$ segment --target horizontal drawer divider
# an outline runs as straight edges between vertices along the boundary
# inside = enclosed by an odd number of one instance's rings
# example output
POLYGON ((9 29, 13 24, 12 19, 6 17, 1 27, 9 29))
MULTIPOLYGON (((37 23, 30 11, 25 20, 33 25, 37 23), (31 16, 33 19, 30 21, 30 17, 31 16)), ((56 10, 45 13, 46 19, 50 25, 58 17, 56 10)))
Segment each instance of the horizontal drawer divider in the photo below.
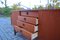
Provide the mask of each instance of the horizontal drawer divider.
POLYGON ((19 16, 28 17, 37 18, 38 20, 38 17, 34 17, 30 16, 21 15, 19 16))

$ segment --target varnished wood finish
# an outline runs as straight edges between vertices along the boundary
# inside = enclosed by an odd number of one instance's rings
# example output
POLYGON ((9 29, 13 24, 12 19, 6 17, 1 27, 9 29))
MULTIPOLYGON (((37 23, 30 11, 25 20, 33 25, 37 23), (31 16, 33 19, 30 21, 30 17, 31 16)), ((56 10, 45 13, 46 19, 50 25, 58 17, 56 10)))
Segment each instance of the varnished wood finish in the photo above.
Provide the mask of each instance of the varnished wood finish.
POLYGON ((23 28, 27 30, 28 31, 32 32, 33 33, 39 30, 37 30, 38 28, 39 27, 28 23, 27 23, 17 20, 17 24, 18 26, 23 28))
POLYGON ((36 17, 38 17, 38 13, 36 12, 27 12, 29 11, 25 12, 24 11, 20 13, 22 14, 20 15, 25 16, 36 17))
MULTIPOLYGON (((21 34, 27 38, 29 39, 27 40, 32 40, 36 38, 37 36, 38 38, 38 13, 33 11, 29 12, 31 11, 14 11, 14 14, 13 12, 11 17, 12 19, 12 23, 14 27, 14 31, 15 29, 16 31, 15 32, 18 32, 23 33, 21 34), (18 14, 17 15, 17 13, 18 13, 18 14), (16 19, 15 20, 15 18, 16 18, 16 19), (15 25, 16 26, 14 26, 14 25, 15 25)), ((16 34, 17 33, 15 33, 15 34, 16 34)))
POLYGON ((39 32, 38 36, 39 34, 39 40, 60 40, 60 10, 42 10, 44 11, 39 11, 39 28, 38 31, 39 29, 38 33, 39 32))
MULTIPOLYGON (((31 21, 34 18, 38 17, 38 39, 37 40, 60 40, 60 9, 50 9, 50 10, 47 10, 47 9, 46 10, 18 10, 20 12, 20 16, 23 16, 27 18, 27 17, 32 17, 31 21), (21 12, 26 12, 25 14, 24 13, 21 13, 21 12), (35 12, 35 14, 33 12, 35 12), (37 15, 39 15, 37 16, 37 15), (28 13, 27 12, 28 12, 28 13), (28 13, 29 13, 29 14, 28 13), (27 14, 28 14, 28 15, 27 14), (37 15, 36 14, 37 14, 37 15), (29 15, 29 16, 28 16, 29 15)), ((21 17, 22 22, 23 21, 23 18, 21 17)), ((33 25, 34 25, 34 22, 33 22, 33 25)), ((13 16, 16 15, 14 14, 13 16)), ((12 19, 15 18, 13 17, 12 19)), ((27 20, 29 20, 29 18, 27 20)), ((27 21, 30 22, 30 21, 27 21)), ((30 25, 31 26, 31 25, 30 25)))
POLYGON ((26 22, 32 24, 37 25, 39 23, 35 22, 39 19, 31 17, 22 16, 18 16, 18 20, 26 22))
POLYGON ((16 21, 18 17, 19 13, 18 11, 13 11, 11 15, 11 23, 12 25, 16 25, 17 21, 16 21))
MULTIPOLYGON (((18 32, 19 32, 29 40, 32 40, 32 35, 35 33, 32 33, 26 30, 15 25, 14 26, 15 30, 18 32)), ((38 34, 37 31, 36 33, 38 34)))

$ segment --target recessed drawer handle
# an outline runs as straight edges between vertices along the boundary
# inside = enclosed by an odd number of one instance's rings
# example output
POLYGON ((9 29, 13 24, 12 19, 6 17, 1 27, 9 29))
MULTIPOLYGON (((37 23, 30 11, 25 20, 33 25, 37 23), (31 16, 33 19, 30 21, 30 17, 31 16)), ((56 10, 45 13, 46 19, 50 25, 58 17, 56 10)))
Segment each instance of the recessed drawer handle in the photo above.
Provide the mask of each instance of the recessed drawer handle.
POLYGON ((22 25, 25 26, 25 24, 22 25))
POLYGON ((26 21, 26 18, 23 19, 26 21))
POLYGON ((28 16, 28 11, 27 14, 28 16))
POLYGON ((19 31, 22 32, 22 30, 19 31))
POLYGON ((21 11, 19 11, 19 15, 21 16, 21 11))

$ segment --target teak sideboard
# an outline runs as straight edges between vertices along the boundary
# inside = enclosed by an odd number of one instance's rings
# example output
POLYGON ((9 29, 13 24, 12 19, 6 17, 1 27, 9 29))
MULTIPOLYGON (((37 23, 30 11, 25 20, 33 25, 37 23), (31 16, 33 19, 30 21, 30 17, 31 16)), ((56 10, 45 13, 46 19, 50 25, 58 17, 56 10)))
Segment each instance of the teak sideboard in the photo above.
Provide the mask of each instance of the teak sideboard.
POLYGON ((16 34, 16 32, 22 33, 23 37, 24 36, 29 40, 34 40, 32 39, 37 40, 60 40, 60 9, 51 9, 47 10, 48 9, 44 10, 16 10, 12 12, 11 17, 11 24, 13 25, 15 34, 16 34))

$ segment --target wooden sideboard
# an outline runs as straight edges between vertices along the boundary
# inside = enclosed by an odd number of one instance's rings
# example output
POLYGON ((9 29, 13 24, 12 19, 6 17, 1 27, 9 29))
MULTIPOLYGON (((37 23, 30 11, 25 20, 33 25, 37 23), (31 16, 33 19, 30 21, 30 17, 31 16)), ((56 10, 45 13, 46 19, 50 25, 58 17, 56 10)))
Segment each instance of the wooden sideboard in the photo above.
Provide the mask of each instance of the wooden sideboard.
POLYGON ((12 17, 12 22, 11 20, 13 27, 14 25, 14 28, 15 32, 19 32, 29 40, 32 40, 38 37, 38 15, 37 11, 13 11, 12 14, 11 19, 12 17))
POLYGON ((31 40, 35 38, 37 38, 34 40, 60 40, 60 9, 56 9, 52 10, 51 9, 49 10, 16 10, 12 12, 11 17, 11 22, 13 26, 15 31, 13 32, 19 32, 23 34, 21 35, 23 35, 27 38, 29 39, 27 40, 31 40))

